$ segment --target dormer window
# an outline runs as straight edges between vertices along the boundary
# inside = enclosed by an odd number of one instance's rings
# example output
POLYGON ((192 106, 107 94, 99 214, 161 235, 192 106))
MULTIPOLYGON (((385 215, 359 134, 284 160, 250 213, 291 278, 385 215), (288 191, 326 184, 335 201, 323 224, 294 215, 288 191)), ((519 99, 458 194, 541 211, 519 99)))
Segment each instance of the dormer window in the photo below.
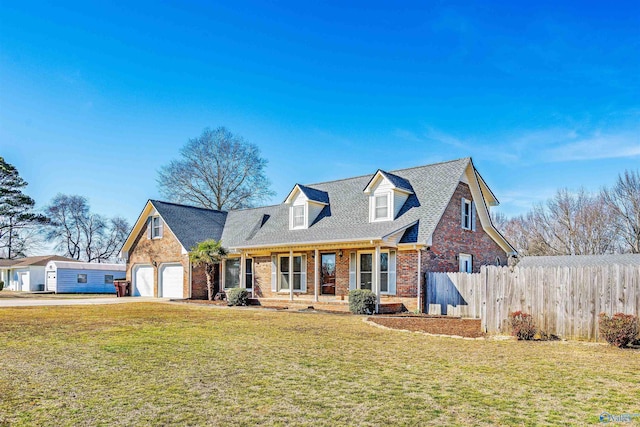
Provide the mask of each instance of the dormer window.
POLYGON ((300 228, 305 226, 305 208, 304 204, 299 206, 293 206, 292 209, 292 222, 293 228, 300 228))
POLYGON ((406 201, 413 192, 411 185, 406 179, 380 170, 374 175, 365 188, 363 192, 369 196, 369 222, 390 221, 394 220, 401 210, 406 201))
POLYGON ((375 203, 374 212, 374 220, 377 221, 382 220, 386 220, 390 219, 389 216, 389 194, 385 194, 381 195, 376 195, 374 198, 375 203))
POLYGON ((322 211, 329 203, 329 199, 328 194, 324 191, 297 184, 296 185, 285 200, 285 204, 289 205, 289 229, 306 229, 312 226, 322 211))

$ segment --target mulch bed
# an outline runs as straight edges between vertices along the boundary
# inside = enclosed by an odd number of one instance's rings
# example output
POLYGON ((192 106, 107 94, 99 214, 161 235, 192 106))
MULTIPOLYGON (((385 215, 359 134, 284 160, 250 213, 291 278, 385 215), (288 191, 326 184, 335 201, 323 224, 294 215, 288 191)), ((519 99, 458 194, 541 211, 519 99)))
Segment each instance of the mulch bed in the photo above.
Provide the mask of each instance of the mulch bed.
POLYGON ((481 323, 480 319, 467 319, 447 317, 441 316, 429 317, 422 315, 408 315, 404 315, 379 317, 381 316, 369 317, 368 320, 375 323, 389 328, 413 331, 419 331, 434 334, 460 336, 470 338, 479 338, 485 335, 481 330, 481 323))

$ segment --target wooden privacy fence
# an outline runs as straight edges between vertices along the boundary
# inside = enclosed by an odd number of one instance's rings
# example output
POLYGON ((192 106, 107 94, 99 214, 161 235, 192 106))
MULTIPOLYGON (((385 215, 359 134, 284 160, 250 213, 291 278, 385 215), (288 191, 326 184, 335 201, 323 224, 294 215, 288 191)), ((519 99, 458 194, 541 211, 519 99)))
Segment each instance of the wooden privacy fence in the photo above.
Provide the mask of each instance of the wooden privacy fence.
POLYGON ((480 273, 426 273, 425 313, 442 314, 482 319, 482 328, 489 333, 509 333, 508 316, 510 312, 521 310, 532 315, 537 327, 545 332, 558 335, 563 338, 593 340, 598 340, 598 316, 601 311, 611 315, 617 312, 640 315, 640 266, 615 264, 589 267, 506 267, 483 266, 480 273))

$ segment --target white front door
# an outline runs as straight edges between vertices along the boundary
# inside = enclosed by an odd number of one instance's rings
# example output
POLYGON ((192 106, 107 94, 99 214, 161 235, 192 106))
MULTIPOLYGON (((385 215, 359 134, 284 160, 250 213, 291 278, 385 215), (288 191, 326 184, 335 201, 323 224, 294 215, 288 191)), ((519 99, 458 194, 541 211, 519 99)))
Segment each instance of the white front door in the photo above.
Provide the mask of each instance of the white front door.
POLYGON ((183 284, 184 272, 181 264, 165 264, 160 267, 160 271, 159 278, 160 276, 159 291, 159 297, 168 298, 184 298, 183 291, 183 284))
POLYGON ((56 272, 54 271, 49 271, 47 272, 46 283, 46 290, 49 291, 56 291, 56 272))
POLYGON ((30 291, 29 280, 29 273, 27 272, 20 272, 19 275, 19 289, 23 291, 30 291))
POLYGON ((134 266, 133 275, 133 296, 154 296, 154 268, 149 265, 141 265, 139 266, 134 266))

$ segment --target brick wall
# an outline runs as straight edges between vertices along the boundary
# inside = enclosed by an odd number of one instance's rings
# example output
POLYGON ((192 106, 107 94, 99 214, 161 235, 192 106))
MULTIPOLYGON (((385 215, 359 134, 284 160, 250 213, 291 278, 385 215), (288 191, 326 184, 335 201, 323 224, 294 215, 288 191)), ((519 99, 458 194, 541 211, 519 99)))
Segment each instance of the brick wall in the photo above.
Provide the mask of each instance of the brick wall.
POLYGON ((461 198, 472 200, 471 192, 467 184, 459 183, 457 188, 433 234, 432 246, 429 251, 423 252, 423 271, 443 272, 459 270, 458 254, 463 253, 472 255, 473 271, 478 273, 481 265, 495 264, 498 257, 502 266, 507 264, 507 255, 493 239, 483 230, 477 215, 475 231, 465 230, 461 228, 461 198))
MULTIPOLYGON (((189 286, 188 279, 189 275, 188 266, 188 256, 181 253, 182 247, 175 236, 168 227, 163 226, 163 237, 158 239, 147 239, 147 227, 143 227, 129 251, 126 274, 127 279, 133 284, 132 275, 132 270, 135 265, 145 264, 146 265, 153 265, 154 260, 158 266, 164 263, 181 263, 184 269, 183 282, 183 296, 186 298, 189 294, 189 286)), ((158 297, 158 267, 154 268, 154 296, 158 297)))

